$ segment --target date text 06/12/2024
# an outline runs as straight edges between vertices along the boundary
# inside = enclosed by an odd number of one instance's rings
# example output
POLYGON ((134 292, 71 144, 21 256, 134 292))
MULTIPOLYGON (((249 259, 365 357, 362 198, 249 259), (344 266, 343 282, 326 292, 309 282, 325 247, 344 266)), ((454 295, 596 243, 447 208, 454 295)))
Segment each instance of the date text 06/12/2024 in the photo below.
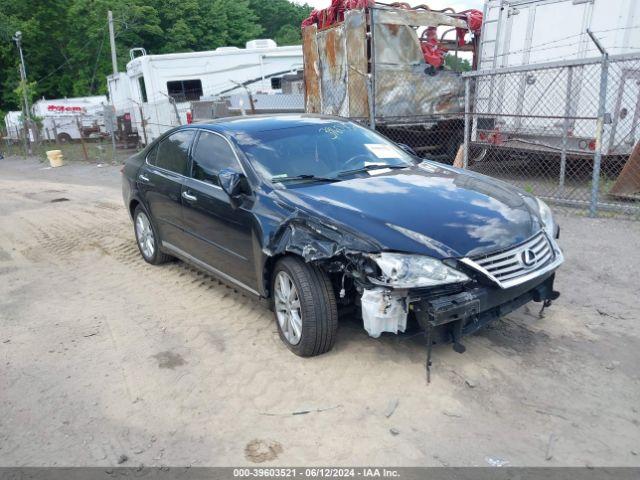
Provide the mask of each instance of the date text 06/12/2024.
POLYGON ((267 478, 395 478, 399 476, 399 472, 395 469, 381 468, 329 468, 325 467, 311 468, 279 468, 238 468, 233 470, 233 476, 236 478, 254 478, 258 477, 267 478))

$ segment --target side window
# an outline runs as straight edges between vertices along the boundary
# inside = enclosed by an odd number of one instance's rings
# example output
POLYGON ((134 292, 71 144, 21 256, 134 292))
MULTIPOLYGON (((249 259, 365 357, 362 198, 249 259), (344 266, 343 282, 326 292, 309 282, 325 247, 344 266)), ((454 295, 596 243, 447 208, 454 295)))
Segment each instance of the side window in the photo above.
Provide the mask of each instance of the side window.
POLYGON ((188 154, 189 146, 193 138, 195 131, 183 130, 174 133, 160 142, 156 149, 155 161, 154 165, 158 167, 178 173, 182 175, 187 175, 188 171, 188 154))
POLYGON ((158 149, 157 145, 151 149, 148 153, 146 158, 147 162, 151 165, 156 165, 156 157, 158 149))
POLYGON ((145 81, 143 76, 139 76, 138 79, 139 86, 141 97, 141 99, 143 103, 147 103, 148 99, 147 98, 147 94, 145 81))
POLYGON ((225 168, 239 168, 235 155, 227 141, 219 135, 202 131, 200 134, 193 155, 193 166, 192 177, 196 179, 216 185, 219 185, 218 178, 218 173, 225 168))
POLYGON ((199 100, 203 94, 202 82, 198 79, 193 80, 167 81, 167 87, 168 95, 172 97, 175 101, 180 102, 196 100, 199 100))
POLYGON ((280 77, 272 77, 271 80, 271 88, 275 90, 277 89, 281 89, 282 87, 282 78, 280 77))

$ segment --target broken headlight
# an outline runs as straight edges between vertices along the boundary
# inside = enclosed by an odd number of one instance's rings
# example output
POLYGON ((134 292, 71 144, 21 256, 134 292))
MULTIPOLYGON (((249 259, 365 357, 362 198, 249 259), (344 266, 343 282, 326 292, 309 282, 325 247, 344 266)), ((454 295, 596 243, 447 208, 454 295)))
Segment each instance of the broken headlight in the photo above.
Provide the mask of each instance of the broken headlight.
POLYGON ((471 280, 465 274, 446 265, 441 261, 427 256, 384 252, 371 256, 382 272, 382 278, 376 282, 398 288, 411 288, 435 286, 445 284, 465 282, 471 280))
POLYGON ((556 232, 556 227, 552 212, 549 206, 543 201, 537 198, 538 210, 543 227, 549 238, 554 239, 556 232))

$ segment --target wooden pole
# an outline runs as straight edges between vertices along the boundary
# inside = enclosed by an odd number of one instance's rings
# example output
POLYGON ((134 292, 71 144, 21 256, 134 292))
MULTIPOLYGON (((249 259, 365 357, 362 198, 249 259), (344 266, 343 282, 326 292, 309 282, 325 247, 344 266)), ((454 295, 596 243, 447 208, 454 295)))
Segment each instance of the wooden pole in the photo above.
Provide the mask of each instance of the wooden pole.
POLYGON ((84 158, 87 162, 89 161, 88 154, 82 130, 82 126, 80 120, 79 122, 79 117, 75 117, 77 127, 79 132, 81 144, 82 144, 84 158))
POLYGON ((141 120, 141 126, 143 133, 144 142, 145 146, 148 144, 146 130, 145 126, 146 122, 144 117, 144 113, 142 108, 139 104, 139 109, 141 120))

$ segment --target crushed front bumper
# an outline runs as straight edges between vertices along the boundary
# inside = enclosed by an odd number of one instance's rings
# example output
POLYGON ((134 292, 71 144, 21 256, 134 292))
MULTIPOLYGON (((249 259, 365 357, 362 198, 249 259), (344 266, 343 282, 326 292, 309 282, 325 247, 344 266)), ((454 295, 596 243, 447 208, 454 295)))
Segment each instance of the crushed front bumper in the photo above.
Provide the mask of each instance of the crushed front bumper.
POLYGON ((522 306, 532 301, 541 302, 545 304, 559 297, 559 293, 553 290, 555 275, 554 271, 548 273, 512 288, 504 289, 493 287, 478 287, 450 295, 431 297, 427 293, 412 296, 411 301, 412 309, 419 323, 432 338, 432 343, 450 343, 459 344, 461 337, 478 331, 492 321, 502 317, 522 306))
POLYGON ((524 283, 507 289, 502 289, 495 287, 478 287, 450 295, 431 297, 427 296, 414 298, 412 309, 419 323, 425 331, 427 352, 426 365, 427 382, 430 382, 430 374, 432 346, 437 343, 453 343, 454 352, 463 353, 466 349, 460 340, 463 336, 476 332, 494 320, 498 319, 531 301, 542 302, 544 307, 550 305, 551 301, 558 298, 560 294, 552 289, 556 273, 552 271, 524 283))

